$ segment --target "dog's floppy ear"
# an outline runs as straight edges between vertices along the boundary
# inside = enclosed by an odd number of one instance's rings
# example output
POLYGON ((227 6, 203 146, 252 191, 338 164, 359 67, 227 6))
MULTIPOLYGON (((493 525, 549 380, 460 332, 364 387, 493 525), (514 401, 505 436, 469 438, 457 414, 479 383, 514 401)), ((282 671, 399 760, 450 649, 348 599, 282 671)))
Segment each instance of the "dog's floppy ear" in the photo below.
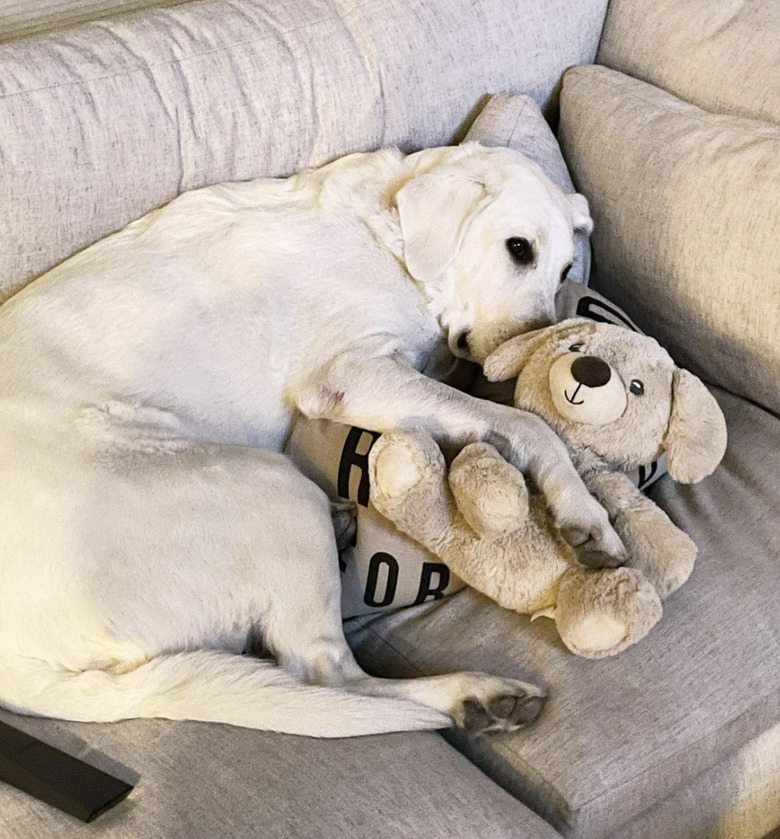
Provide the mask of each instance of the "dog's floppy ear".
POLYGON ((593 228, 593 222, 589 210, 588 202, 584 195, 577 193, 567 194, 572 210, 573 227, 575 234, 579 233, 586 237, 591 235, 593 228))
POLYGON ((420 282, 437 280, 455 258, 469 224, 487 202, 487 190, 481 182, 468 178, 458 171, 438 171, 417 176, 405 184, 396 195, 400 224, 404 245, 404 260, 411 275, 420 282))
POLYGON ((727 441, 727 432, 725 419, 715 399, 697 377, 684 369, 676 369, 673 376, 671 416, 664 441, 668 471, 674 480, 683 483, 696 483, 711 474, 719 464, 725 452, 727 441))

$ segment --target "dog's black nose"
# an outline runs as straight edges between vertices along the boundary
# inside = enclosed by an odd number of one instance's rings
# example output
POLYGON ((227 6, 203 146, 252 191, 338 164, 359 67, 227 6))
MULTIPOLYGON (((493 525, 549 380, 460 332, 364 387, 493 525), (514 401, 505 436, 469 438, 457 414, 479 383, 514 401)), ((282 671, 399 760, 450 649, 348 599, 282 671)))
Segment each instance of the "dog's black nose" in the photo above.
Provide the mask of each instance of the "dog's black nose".
POLYGON ((458 349, 462 351, 469 351, 469 331, 464 331, 458 336, 456 344, 458 349))
POLYGON ((586 386, 592 388, 600 387, 605 385, 610 381, 611 375, 611 368, 606 362, 599 358, 592 356, 581 356, 574 361, 571 367, 571 374, 578 383, 586 386))

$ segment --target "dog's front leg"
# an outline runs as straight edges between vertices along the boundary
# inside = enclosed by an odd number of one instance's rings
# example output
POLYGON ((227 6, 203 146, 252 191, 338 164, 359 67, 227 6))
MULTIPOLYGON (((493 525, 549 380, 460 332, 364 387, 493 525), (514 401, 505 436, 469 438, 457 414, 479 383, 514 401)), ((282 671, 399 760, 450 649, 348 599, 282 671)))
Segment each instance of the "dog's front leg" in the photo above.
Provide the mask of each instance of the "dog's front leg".
POLYGON ((529 475, 544 494, 557 526, 566 540, 575 547, 587 552, 591 567, 598 552, 604 553, 603 565, 612 565, 625 559, 625 550, 620 538, 610 524, 606 511, 591 495, 573 465, 564 444, 542 420, 529 413, 469 396, 424 376, 403 362, 387 356, 368 358, 350 353, 336 357, 298 385, 292 395, 299 410, 306 416, 323 418, 376 431, 424 429, 439 441, 461 445, 481 440, 490 442, 516 467, 529 475))

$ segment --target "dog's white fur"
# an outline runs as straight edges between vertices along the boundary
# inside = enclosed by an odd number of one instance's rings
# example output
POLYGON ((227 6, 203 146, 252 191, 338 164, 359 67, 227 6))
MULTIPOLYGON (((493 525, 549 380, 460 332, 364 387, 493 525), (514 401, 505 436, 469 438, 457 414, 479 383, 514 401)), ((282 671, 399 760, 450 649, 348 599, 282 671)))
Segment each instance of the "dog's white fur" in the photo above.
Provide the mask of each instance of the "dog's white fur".
POLYGON ((481 362, 501 341, 553 316, 553 297, 562 269, 573 257, 573 228, 590 226, 583 199, 566 197, 518 153, 473 145, 404 156, 394 150, 352 156, 288 179, 221 185, 187 193, 52 269, 0 308, 0 702, 22 712, 88 721, 143 717, 208 720, 309 735, 338 736, 463 724, 476 705, 501 728, 524 722, 503 699, 542 696, 534 685, 475 673, 407 680, 369 678, 357 665, 344 641, 339 610, 339 570, 330 507, 324 494, 279 453, 296 411, 378 430, 423 427, 452 444, 488 438, 541 485, 559 524, 582 539, 589 534, 610 554, 623 549, 602 508, 588 495, 557 438, 538 420, 513 409, 477 401, 421 374, 447 339, 458 353, 481 362), (504 244, 509 236, 528 238, 535 246, 534 265, 514 265, 504 244), (278 663, 240 654, 251 638, 261 635, 278 663))

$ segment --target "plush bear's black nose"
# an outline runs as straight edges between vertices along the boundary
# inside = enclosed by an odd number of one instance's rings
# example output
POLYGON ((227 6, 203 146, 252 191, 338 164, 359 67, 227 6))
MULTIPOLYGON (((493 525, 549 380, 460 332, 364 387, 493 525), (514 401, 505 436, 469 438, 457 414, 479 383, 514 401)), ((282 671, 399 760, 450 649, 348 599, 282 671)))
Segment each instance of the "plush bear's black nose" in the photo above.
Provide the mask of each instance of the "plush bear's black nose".
POLYGON ((574 361, 571 367, 571 371, 572 375, 578 383, 591 388, 601 387, 607 384, 611 377, 611 368, 606 362, 599 358, 592 356, 581 356, 574 361))

